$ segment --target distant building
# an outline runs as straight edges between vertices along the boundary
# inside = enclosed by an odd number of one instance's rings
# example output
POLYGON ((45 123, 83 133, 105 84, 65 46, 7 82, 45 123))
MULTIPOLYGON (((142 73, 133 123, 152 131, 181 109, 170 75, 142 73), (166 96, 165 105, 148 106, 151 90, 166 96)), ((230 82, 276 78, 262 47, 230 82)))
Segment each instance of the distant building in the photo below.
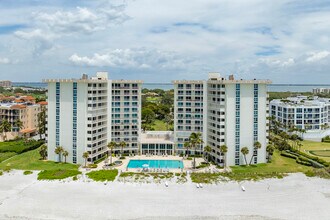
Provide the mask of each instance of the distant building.
POLYGON ((4 81, 0 81, 0 87, 4 87, 7 88, 12 87, 12 82, 7 80, 2 80, 4 81))
POLYGON ((277 99, 270 102, 270 115, 275 117, 279 121, 288 126, 293 125, 299 128, 306 130, 306 134, 303 135, 305 139, 320 139, 326 135, 330 135, 330 131, 328 127, 330 120, 330 99, 323 98, 319 98, 316 96, 312 98, 308 98, 307 96, 298 96, 296 97, 290 97, 286 99, 282 100, 277 99))
POLYGON ((36 104, 34 98, 30 96, 12 97, 5 97, 1 96, 0 99, 0 124, 6 119, 11 125, 12 131, 7 133, 7 139, 12 139, 18 136, 22 136, 24 135, 28 137, 35 135, 37 133, 38 121, 38 114, 41 110, 41 106, 46 106, 48 103, 36 104), (17 121, 22 121, 22 128, 17 127, 17 121))
POLYGON ((330 93, 330 88, 313 88, 313 94, 319 94, 323 93, 328 94, 330 93))

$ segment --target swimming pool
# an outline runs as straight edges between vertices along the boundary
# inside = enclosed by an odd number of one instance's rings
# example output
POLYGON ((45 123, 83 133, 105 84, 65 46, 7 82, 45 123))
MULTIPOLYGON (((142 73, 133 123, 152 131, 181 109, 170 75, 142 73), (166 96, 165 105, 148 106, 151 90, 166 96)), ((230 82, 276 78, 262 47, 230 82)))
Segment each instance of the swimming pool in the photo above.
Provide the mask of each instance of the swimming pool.
POLYGON ((178 160, 130 160, 128 164, 127 168, 163 168, 174 169, 178 169, 183 168, 183 164, 182 161, 178 160), (147 165, 147 166, 145 165, 146 163, 147 165))

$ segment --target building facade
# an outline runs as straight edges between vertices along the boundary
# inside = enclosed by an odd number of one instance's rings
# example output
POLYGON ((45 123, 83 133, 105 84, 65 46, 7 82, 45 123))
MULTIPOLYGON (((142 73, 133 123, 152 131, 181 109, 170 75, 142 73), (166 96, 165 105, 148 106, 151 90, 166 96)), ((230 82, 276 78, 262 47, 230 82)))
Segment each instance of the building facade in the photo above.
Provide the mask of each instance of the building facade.
POLYGON ((270 102, 270 115, 275 117, 277 121, 278 121, 289 127, 293 125, 298 128, 303 129, 307 132, 303 134, 305 139, 319 139, 330 134, 329 126, 330 118, 330 99, 314 97, 309 99, 307 96, 298 96, 296 97, 290 97, 284 100, 275 99, 270 102))
POLYGON ((86 150, 89 154, 87 161, 92 162, 103 157, 108 150, 107 144, 112 141, 116 142, 125 141, 127 145, 126 150, 136 150, 137 152, 140 130, 141 116, 140 111, 141 91, 140 82, 126 81, 110 81, 106 72, 98 72, 96 77, 89 78, 85 75, 80 79, 70 79, 44 80, 48 85, 48 133, 47 137, 48 153, 48 159, 57 161, 59 156, 54 153, 56 146, 61 146, 69 152, 68 162, 82 164, 84 160, 82 156, 86 150))
MULTIPOLYGON (((134 80, 112 80, 112 98, 111 109, 112 113, 111 128, 111 141, 118 143, 123 141, 126 143, 126 147, 123 149, 127 152, 134 153, 138 153, 141 133, 141 89, 142 81, 134 80)), ((121 147, 117 147, 114 151, 119 151, 121 147)))
POLYGON ((38 114, 43 109, 40 109, 48 104, 41 104, 35 103, 34 98, 26 96, 22 96, 20 97, 1 97, 0 106, 0 124, 6 119, 11 125, 11 131, 7 133, 7 140, 13 139, 18 136, 24 136, 29 137, 34 135, 37 133, 38 125, 38 114), (21 127, 19 127, 17 122, 21 122, 21 127))
POLYGON ((268 131, 266 119, 268 115, 267 86, 271 82, 268 80, 235 80, 232 75, 228 80, 215 73, 210 73, 208 81, 174 81, 175 101, 174 133, 175 139, 175 144, 178 152, 182 151, 184 142, 188 140, 189 136, 192 132, 201 132, 204 144, 197 150, 201 153, 206 145, 210 146, 212 150, 211 153, 212 160, 222 165, 226 158, 227 166, 244 164, 243 156, 240 151, 242 147, 248 147, 250 152, 248 157, 255 155, 253 163, 262 163, 266 161, 266 150, 268 131), (220 145, 225 145, 229 148, 225 159, 220 151, 220 145), (263 146, 258 151, 254 151, 254 143, 258 141, 263 146), (197 120, 198 126, 189 126, 191 122, 196 123, 197 120), (196 91, 200 91, 196 97, 192 96, 196 91), (193 86, 198 85, 199 90, 193 86), (190 109, 193 104, 195 109, 190 109))
MULTIPOLYGON (((180 81, 173 81, 174 87, 174 120, 175 124, 174 129, 174 140, 176 144, 176 150, 178 154, 185 154, 184 142, 188 141, 189 137, 193 132, 198 133, 198 132, 203 134, 203 138, 204 144, 206 141, 206 136, 204 130, 204 124, 206 120, 205 113, 206 115, 206 96, 205 89, 206 85, 204 81, 178 80, 180 81)), ((199 145, 201 146, 197 146, 197 153, 201 153, 203 150, 203 145, 199 145)))

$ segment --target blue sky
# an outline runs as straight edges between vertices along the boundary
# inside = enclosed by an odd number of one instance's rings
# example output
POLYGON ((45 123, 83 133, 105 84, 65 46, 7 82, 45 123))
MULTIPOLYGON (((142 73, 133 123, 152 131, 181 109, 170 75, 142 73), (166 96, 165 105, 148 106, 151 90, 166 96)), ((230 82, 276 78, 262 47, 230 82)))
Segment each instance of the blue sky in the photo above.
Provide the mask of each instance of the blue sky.
POLYGON ((44 78, 78 78, 83 72, 92 75, 97 71, 108 71, 113 79, 141 79, 147 82, 169 82, 175 79, 207 79, 207 72, 219 72, 225 76, 233 73, 239 78, 251 78, 270 79, 277 83, 330 83, 330 0, 266 0, 202 0, 169 0, 165 1, 147 0, 101 0, 97 1, 81 0, 54 0, 50 1, 36 0, 0 0, 0 79, 8 79, 14 81, 40 81, 44 78))

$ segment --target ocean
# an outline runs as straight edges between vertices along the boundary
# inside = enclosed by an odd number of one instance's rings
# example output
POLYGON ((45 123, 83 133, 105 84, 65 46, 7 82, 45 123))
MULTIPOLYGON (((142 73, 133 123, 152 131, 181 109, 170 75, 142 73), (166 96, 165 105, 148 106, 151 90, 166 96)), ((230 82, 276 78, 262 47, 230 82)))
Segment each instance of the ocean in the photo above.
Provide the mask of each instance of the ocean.
MULTIPOLYGON (((272 84, 268 86, 268 91, 273 92, 285 92, 289 91, 294 92, 312 92, 313 87, 314 88, 330 88, 330 84, 272 84)), ((142 88, 153 89, 159 89, 168 90, 173 89, 173 85, 170 83, 144 83, 142 88)), ((36 82, 13 82, 13 86, 16 87, 23 87, 42 88, 46 88, 47 84, 46 83, 36 82)))

